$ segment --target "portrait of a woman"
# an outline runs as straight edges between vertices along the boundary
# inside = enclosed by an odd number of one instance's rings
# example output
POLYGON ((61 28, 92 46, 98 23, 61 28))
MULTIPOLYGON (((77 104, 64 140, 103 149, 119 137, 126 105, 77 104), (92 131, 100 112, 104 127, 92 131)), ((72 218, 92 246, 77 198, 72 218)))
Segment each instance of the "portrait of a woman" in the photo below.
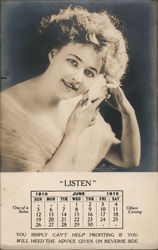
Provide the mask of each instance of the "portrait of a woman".
POLYGON ((48 66, 42 74, 15 85, 1 92, 1 116, 0 120, 1 134, 1 139, 0 143, 1 151, 1 170, 7 172, 35 171, 66 172, 83 172, 92 171, 104 159, 116 166, 127 169, 131 167, 138 167, 140 160, 140 138, 139 129, 135 112, 132 106, 126 97, 124 93, 121 81, 126 71, 128 62, 127 43, 122 33, 117 27, 116 20, 105 10, 101 12, 90 12, 86 8, 69 6, 68 8, 62 9, 56 14, 41 18, 39 33, 43 51, 48 60, 48 66), (106 102, 112 108, 120 112, 122 121, 121 138, 117 138, 110 124, 104 120, 99 111, 99 108, 102 102, 106 102))

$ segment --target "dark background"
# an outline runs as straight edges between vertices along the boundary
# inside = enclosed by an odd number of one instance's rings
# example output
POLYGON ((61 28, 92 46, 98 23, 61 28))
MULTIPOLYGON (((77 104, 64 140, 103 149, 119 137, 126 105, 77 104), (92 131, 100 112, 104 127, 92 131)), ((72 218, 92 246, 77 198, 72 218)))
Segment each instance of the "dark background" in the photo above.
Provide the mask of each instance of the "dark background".
MULTIPOLYGON (((142 146, 141 161, 139 168, 133 168, 127 171, 156 171, 156 2, 150 0, 132 1, 116 0, 89 0, 63 1, 59 0, 53 1, 39 1, 12 0, 8 1, 2 1, 1 20, 1 76, 7 78, 2 80, 1 85, 2 90, 29 78, 39 74, 41 70, 38 66, 38 57, 40 50, 35 36, 40 20, 41 16, 50 15, 58 12, 60 8, 68 7, 70 4, 79 6, 83 6, 87 8, 91 11, 107 10, 113 15, 118 17, 123 28, 122 29, 127 39, 128 43, 129 65, 125 76, 122 82, 124 91, 135 110, 140 129, 142 146)), ((111 123, 113 129, 118 136, 120 136, 121 126, 120 114, 113 110, 104 103, 101 107, 101 112, 105 120, 111 123)), ((112 166, 106 162, 103 162, 94 171, 98 171, 113 171, 117 170, 112 166)), ((125 171, 121 168, 116 171, 125 171)))

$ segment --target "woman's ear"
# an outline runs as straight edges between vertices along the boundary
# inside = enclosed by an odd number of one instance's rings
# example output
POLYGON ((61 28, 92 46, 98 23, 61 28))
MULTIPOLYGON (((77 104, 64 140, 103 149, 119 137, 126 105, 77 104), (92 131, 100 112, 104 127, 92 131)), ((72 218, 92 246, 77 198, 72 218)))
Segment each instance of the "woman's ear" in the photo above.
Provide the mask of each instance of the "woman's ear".
POLYGON ((51 52, 48 53, 48 57, 50 64, 57 53, 58 50, 57 49, 53 49, 49 51, 51 52))

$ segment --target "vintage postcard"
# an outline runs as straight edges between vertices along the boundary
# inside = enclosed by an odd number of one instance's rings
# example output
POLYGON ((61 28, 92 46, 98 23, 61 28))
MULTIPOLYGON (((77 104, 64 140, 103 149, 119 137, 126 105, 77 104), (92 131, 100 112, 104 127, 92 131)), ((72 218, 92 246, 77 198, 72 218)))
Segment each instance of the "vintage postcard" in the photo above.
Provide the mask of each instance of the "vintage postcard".
POLYGON ((57 0, 2 0, 1 5, 1 70, 0 113, 0 133, 1 201, 0 210, 1 218, 0 243, 1 249, 137 249, 158 249, 158 209, 157 118, 157 1, 147 0, 112 0, 69 1, 57 0))

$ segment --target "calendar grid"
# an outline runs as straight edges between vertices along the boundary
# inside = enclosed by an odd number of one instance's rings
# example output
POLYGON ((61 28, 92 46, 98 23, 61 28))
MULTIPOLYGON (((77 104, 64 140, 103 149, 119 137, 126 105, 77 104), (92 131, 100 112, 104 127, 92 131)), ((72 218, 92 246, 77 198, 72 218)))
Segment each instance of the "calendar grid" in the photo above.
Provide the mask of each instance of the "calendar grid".
POLYGON ((123 227, 123 190, 95 190, 89 191, 85 190, 77 191, 48 191, 39 190, 30 192, 31 200, 31 229, 64 229, 62 228, 70 229, 106 229, 113 229, 117 228, 122 229, 123 227))

